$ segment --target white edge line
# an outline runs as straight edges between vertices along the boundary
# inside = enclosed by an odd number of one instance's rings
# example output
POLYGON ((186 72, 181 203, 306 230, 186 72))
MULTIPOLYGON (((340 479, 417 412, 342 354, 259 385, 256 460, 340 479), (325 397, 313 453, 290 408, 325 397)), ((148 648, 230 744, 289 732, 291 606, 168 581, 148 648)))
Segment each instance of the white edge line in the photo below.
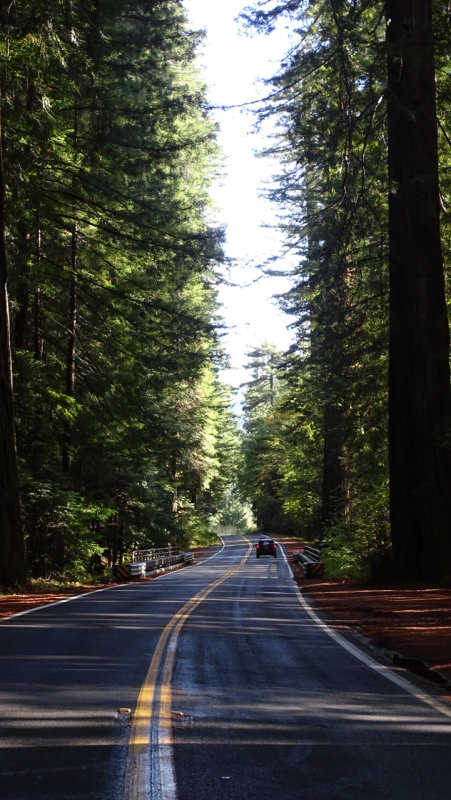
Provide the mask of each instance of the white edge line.
MULTIPOLYGON (((419 690, 405 678, 395 674, 390 667, 385 667, 331 628, 319 617, 302 594, 297 584, 294 588, 299 601, 309 615, 321 629, 325 632, 337 643, 357 659, 397 686, 451 719, 451 711, 442 702, 419 690)), ((73 600, 82 599, 95 593, 111 590, 128 584, 118 584, 116 585, 93 590, 80 595, 76 595, 26 610, 0 619, 0 623, 6 623, 10 620, 33 612, 45 608, 69 602, 73 600)), ((219 537, 222 543, 222 548, 207 559, 194 566, 200 566, 220 554, 225 546, 223 538, 219 537)), ((284 559, 293 580, 294 576, 283 547, 281 548, 284 559)), ((174 571, 158 576, 155 580, 175 574, 174 571)))
POLYGON ((5 623, 11 620, 51 606, 55 606, 60 604, 67 603, 73 600, 82 599, 87 596, 98 592, 107 591, 107 590, 117 588, 120 584, 112 586, 104 587, 97 589, 87 591, 81 594, 68 597, 48 603, 36 606, 32 608, 1 618, 0 623, 5 623))
MULTIPOLYGON (((128 585, 133 582, 128 581, 123 583, 107 586, 97 589, 87 591, 81 594, 63 598, 63 599, 40 605, 34 607, 11 615, 0 618, 0 623, 6 623, 10 620, 18 617, 23 616, 42 609, 76 600, 82 599, 95 593, 112 590, 118 588, 128 585)), ((222 545, 221 549, 203 561, 193 565, 195 567, 205 563, 221 553, 225 546, 222 537, 218 537, 221 541, 222 545)), ((153 579, 157 580, 174 574, 178 571, 172 571, 157 576, 153 579)))
MULTIPOLYGON (((397 686, 421 701, 432 707, 437 711, 451 719, 451 710, 439 700, 421 691, 405 678, 394 673, 390 666, 386 666, 378 662, 344 637, 332 628, 317 614, 303 595, 296 583, 294 587, 298 600, 315 623, 337 643, 346 650, 358 660, 397 686)), ((294 575, 282 546, 282 551, 286 564, 294 581, 294 575)))

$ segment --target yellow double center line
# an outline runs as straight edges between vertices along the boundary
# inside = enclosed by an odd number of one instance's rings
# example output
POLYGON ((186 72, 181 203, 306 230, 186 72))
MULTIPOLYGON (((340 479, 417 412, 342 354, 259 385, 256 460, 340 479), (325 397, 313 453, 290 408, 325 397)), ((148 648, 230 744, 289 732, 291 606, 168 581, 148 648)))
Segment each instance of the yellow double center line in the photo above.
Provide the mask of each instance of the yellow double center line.
POLYGON ((171 731, 172 697, 171 684, 177 640, 183 625, 196 608, 218 587, 240 569, 250 556, 252 545, 250 541, 244 537, 248 545, 247 553, 238 564, 193 597, 176 613, 166 626, 161 635, 139 694, 136 709, 134 714, 129 744, 127 772, 126 800, 148 800, 150 795, 151 773, 151 757, 150 748, 152 727, 158 731, 158 746, 169 747, 172 743, 171 731), (161 673, 161 682, 158 688, 158 677, 161 673))

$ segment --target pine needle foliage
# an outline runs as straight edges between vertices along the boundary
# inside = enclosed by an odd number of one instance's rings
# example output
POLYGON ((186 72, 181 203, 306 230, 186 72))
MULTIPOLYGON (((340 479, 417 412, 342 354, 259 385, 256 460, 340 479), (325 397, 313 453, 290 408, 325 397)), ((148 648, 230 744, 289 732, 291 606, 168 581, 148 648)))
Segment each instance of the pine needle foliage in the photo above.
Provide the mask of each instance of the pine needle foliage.
MULTIPOLYGON (((449 445, 449 378, 427 391, 434 404, 421 396, 421 384, 428 385, 428 369, 438 357, 427 344, 434 339, 434 312, 428 319, 428 331, 414 309, 426 308, 428 295, 440 298, 441 286, 425 263, 421 282, 406 261, 404 296, 400 285, 397 310, 389 299, 398 262, 393 243, 408 240, 408 228, 393 217, 392 209, 397 190, 389 174, 388 163, 393 164, 393 130, 405 114, 389 94, 395 84, 396 70, 404 76, 407 60, 430 58, 433 26, 437 106, 433 106, 434 92, 429 92, 429 117, 438 129, 442 245, 445 258, 445 278, 449 273, 449 140, 449 8, 433 3, 433 17, 407 1, 390 5, 407 38, 391 43, 391 15, 384 3, 290 0, 279 2, 256 2, 243 14, 244 24, 264 36, 282 22, 290 31, 290 47, 277 72, 267 83, 267 94, 256 115, 261 124, 270 117, 275 125, 274 144, 267 150, 281 164, 270 197, 279 204, 282 231, 296 264, 291 288, 280 301, 292 318, 297 340, 284 360, 283 389, 275 412, 284 418, 284 434, 277 447, 278 499, 286 513, 296 517, 300 535, 320 544, 330 573, 358 577, 389 573, 392 542, 396 544, 393 566, 396 574, 421 579, 448 575, 450 559, 449 514, 443 512, 449 492, 449 470, 444 469, 449 445), (393 367, 397 344, 410 338, 423 344, 414 361, 424 378, 417 381, 412 360, 393 367), (413 458, 421 418, 430 441, 435 442, 424 459, 413 458), (410 486, 394 479, 395 464, 405 463, 406 453, 411 452, 410 486), (403 409, 418 425, 411 428, 410 443, 397 434, 403 426, 403 409), (389 397, 396 396, 399 411, 395 428, 389 424, 389 397), (412 32, 408 25, 422 14, 427 23, 412 32), (435 519, 432 538, 426 518, 435 519), (408 510, 416 504, 416 521, 408 510), (416 398, 408 389, 419 386, 416 398)), ((429 230, 429 220, 437 198, 418 204, 416 229, 429 230)), ((423 110, 418 108, 409 118, 415 138, 423 110)), ((437 325, 446 328, 440 300, 435 303, 437 325)), ((419 190, 428 179, 412 164, 419 190)), ((441 374, 446 374, 448 355, 442 358, 441 374)), ((421 131, 414 152, 422 154, 421 131)), ((263 423, 266 432, 272 427, 268 417, 263 423)), ((403 160, 402 143, 396 159, 403 160)), ((441 334, 441 353, 446 340, 441 334)))
POLYGON ((224 490, 231 461, 225 453, 225 428, 233 441, 233 426, 217 375, 220 359, 216 264, 222 259, 222 232, 210 226, 209 187, 219 168, 216 129, 206 110, 205 89, 194 64, 201 34, 189 30, 182 3, 173 0, 150 4, 124 0, 81 0, 44 3, 25 0, 2 7, 0 61, 2 96, 6 234, 9 269, 18 464, 28 571, 34 576, 76 573, 99 549, 112 565, 137 546, 186 545, 207 525, 224 490))

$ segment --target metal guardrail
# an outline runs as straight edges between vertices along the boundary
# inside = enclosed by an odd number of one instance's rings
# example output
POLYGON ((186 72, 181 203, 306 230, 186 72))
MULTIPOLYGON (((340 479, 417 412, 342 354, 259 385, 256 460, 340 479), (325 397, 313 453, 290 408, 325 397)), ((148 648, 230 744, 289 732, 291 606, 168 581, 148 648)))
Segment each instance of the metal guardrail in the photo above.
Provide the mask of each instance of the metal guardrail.
POLYGON ((293 553, 293 559, 295 563, 299 563, 306 577, 321 577, 324 573, 324 565, 320 559, 320 550, 305 544, 303 551, 297 551, 293 553))
POLYGON ((163 571, 168 568, 173 568, 179 564, 192 562, 194 559, 194 554, 189 552, 184 553, 173 547, 167 548, 158 548, 133 551, 132 556, 132 562, 115 565, 115 574, 117 579, 121 580, 126 580, 132 578, 144 577, 155 572, 163 571))
POLYGON ((167 547, 165 548, 154 548, 142 550, 136 550, 132 552, 132 562, 137 562, 148 561, 168 557, 166 556, 178 555, 180 551, 175 547, 167 547))

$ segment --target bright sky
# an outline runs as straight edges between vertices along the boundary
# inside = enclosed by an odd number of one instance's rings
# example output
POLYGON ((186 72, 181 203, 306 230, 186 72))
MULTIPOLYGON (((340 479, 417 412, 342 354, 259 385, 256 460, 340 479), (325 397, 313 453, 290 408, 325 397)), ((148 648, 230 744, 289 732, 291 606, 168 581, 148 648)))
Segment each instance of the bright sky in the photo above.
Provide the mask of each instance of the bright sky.
MULTIPOLYGON (((262 278, 257 266, 280 249, 276 234, 263 229, 262 224, 274 224, 276 209, 259 196, 264 184, 278 168, 274 161, 257 158, 253 152, 263 146, 262 137, 252 133, 253 119, 251 114, 238 109, 213 112, 220 125, 219 144, 226 159, 226 171, 222 186, 214 187, 213 197, 218 206, 218 222, 227 226, 226 257, 236 259, 236 264, 227 274, 228 279, 239 287, 223 287, 220 292, 224 320, 230 329, 224 343, 231 358, 232 369, 223 377, 229 384, 237 386, 247 378, 242 368, 246 362, 246 352, 265 341, 277 344, 283 349, 289 345, 293 335, 285 327, 291 320, 278 309, 272 295, 282 292, 289 286, 285 279, 262 278)), ((242 0, 184 0, 192 28, 207 30, 207 36, 200 53, 200 61, 209 90, 209 100, 214 105, 236 105, 249 102, 267 93, 267 88, 257 84, 259 78, 269 77, 277 70, 280 59, 287 50, 287 34, 283 31, 270 37, 256 34, 251 37, 240 34, 236 18, 249 2, 242 0)))

